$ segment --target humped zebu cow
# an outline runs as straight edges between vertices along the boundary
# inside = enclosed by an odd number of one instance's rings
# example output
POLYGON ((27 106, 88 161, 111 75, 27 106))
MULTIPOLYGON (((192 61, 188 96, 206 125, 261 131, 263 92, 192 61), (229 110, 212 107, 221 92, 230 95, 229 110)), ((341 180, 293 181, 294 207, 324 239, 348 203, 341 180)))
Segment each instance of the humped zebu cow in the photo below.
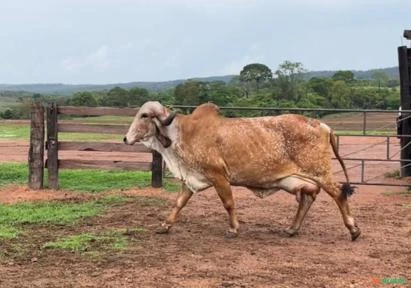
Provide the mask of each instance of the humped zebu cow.
POLYGON ((150 101, 140 107, 124 139, 124 143, 131 145, 138 142, 161 153, 170 171, 184 183, 171 212, 157 233, 167 233, 175 222, 179 213, 194 193, 213 186, 221 199, 229 217, 229 227, 226 237, 237 237, 239 227, 232 192, 230 185, 246 187, 262 198, 267 196, 281 189, 295 195, 299 201, 299 207, 292 225, 284 231, 291 236, 297 233, 307 212, 321 189, 327 192, 335 201, 339 208, 345 225, 349 231, 353 242, 361 233, 350 211, 347 199, 353 192, 345 166, 336 148, 335 136, 331 128, 318 120, 291 114, 276 116, 249 118, 226 118, 220 114, 218 106, 208 102, 199 106, 189 115, 181 115, 165 107, 158 102, 150 101), (330 147, 343 168, 347 182, 341 184, 333 181, 330 147))

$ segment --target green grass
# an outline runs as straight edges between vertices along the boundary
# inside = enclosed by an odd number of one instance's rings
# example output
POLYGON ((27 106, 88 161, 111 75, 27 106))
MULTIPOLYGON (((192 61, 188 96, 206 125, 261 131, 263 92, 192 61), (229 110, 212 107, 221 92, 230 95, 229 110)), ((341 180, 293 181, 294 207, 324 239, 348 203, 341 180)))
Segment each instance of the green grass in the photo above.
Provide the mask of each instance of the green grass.
POLYGON ((0 122, 0 140, 21 140, 26 139, 24 140, 29 140, 30 134, 30 128, 28 124, 16 123, 12 123, 1 121, 0 122))
POLYGON ((106 116, 86 117, 74 117, 69 120, 78 122, 77 121, 81 123, 94 124, 121 124, 130 125, 135 117, 125 116, 116 116, 106 115, 106 116))
POLYGON ((112 190, 122 190, 134 188, 140 188, 149 187, 151 184, 151 172, 132 171, 102 170, 74 170, 60 170, 60 189, 81 192, 90 192, 88 193, 102 192, 112 190))
POLYGON ((58 239, 53 242, 49 242, 43 245, 43 249, 57 249, 68 250, 74 252, 82 252, 89 251, 93 248, 98 248, 99 252, 102 250, 122 250, 126 249, 128 243, 127 238, 124 234, 119 231, 110 231, 100 235, 87 233, 69 236, 58 239))
POLYGON ((94 250, 99 250, 96 252, 101 253, 103 249, 104 251, 111 250, 123 250, 127 248, 128 244, 128 240, 126 235, 134 234, 141 234, 147 231, 142 228, 137 228, 130 230, 113 230, 102 233, 97 234, 93 233, 86 233, 61 237, 55 241, 49 242, 43 245, 43 249, 58 249, 67 250, 73 252, 82 252, 94 250))
MULTIPOLYGON (((365 135, 370 136, 377 136, 381 135, 388 136, 396 136, 396 131, 394 130, 384 130, 386 131, 380 130, 366 130, 365 133, 365 135)), ((338 130, 334 132, 337 133, 335 134, 342 136, 348 135, 349 136, 359 136, 364 135, 362 130, 338 130)))
POLYGON ((6 225, 0 224, 0 239, 12 239, 17 237, 21 232, 19 229, 12 227, 8 225, 6 225))
POLYGON ((409 191, 398 191, 392 192, 394 191, 390 191, 386 192, 383 192, 383 195, 387 196, 400 195, 408 197, 411 197, 411 192, 409 191))
POLYGON ((21 232, 21 225, 69 225, 73 224, 82 218, 95 216, 111 205, 126 202, 128 198, 116 196, 110 196, 97 200, 77 203, 57 202, 59 201, 31 203, 26 202, 10 205, 0 204, 0 239, 9 239, 17 237, 21 232))
MULTIPOLYGON (((30 137, 30 125, 26 123, 15 123, 0 121, 0 140, 24 140, 29 141, 30 137)), ((122 142, 123 135, 102 134, 90 133, 59 133, 59 140, 64 141, 99 141, 122 142)))
POLYGON ((0 163, 0 187, 5 185, 12 184, 22 184, 27 182, 28 176, 28 169, 27 164, 13 163, 0 163))
POLYGON ((400 174, 400 170, 395 170, 391 171, 384 173, 384 177, 388 178, 392 178, 399 179, 401 178, 400 174))
MULTIPOLYGON (((73 170, 59 170, 59 179, 60 189, 77 192, 95 193, 113 190, 124 190, 128 189, 150 187, 151 183, 151 172, 135 171, 103 170, 87 169, 77 169, 73 170)), ((0 187, 11 184, 23 184, 27 183, 28 175, 28 169, 27 164, 17 163, 0 163, 0 187)), ((181 184, 172 179, 165 179, 164 183, 164 187, 167 191, 172 192, 179 191, 181 184)), ((47 177, 47 172, 45 169, 45 174, 47 177)), ((47 179, 45 179, 45 183, 47 183, 47 179)))

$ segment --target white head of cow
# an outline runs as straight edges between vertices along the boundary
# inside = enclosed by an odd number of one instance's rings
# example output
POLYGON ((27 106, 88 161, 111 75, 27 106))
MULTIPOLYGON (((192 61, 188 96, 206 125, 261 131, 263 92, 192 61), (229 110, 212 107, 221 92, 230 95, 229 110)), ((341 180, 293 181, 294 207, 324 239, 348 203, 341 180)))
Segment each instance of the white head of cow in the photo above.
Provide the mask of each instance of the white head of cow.
POLYGON ((165 148, 171 145, 170 139, 166 137, 163 133, 164 127, 170 125, 176 115, 176 113, 166 108, 157 101, 150 101, 143 104, 138 111, 126 135, 123 140, 125 144, 132 145, 137 142, 142 141, 142 142, 147 141, 152 137, 157 137, 157 138, 165 148))

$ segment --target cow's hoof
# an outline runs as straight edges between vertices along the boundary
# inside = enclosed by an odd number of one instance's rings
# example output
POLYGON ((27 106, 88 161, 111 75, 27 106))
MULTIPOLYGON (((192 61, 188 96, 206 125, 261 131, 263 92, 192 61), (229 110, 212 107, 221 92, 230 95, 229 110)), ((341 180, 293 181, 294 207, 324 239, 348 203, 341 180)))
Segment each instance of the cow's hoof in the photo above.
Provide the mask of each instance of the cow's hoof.
POLYGON ((226 231, 225 234, 225 238, 230 239, 236 238, 238 236, 238 232, 228 231, 226 231))
POLYGON ((352 241, 355 241, 361 234, 361 232, 359 228, 357 228, 357 230, 351 233, 351 237, 352 241))
POLYGON ((171 228, 166 226, 162 226, 158 228, 155 231, 156 234, 168 234, 170 229, 171 228))
POLYGON ((284 232, 290 237, 292 237, 298 234, 298 231, 294 229, 290 228, 286 228, 285 230, 284 228, 284 232))

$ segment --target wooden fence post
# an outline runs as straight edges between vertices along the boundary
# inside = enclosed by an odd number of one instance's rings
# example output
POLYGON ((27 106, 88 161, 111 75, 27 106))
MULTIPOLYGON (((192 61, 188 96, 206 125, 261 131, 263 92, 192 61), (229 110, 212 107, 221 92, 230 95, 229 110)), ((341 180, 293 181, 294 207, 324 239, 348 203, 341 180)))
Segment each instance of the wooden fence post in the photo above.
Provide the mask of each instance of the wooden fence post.
POLYGON ((58 134, 57 111, 57 105, 53 102, 47 109, 47 156, 48 180, 49 188, 57 190, 59 186, 58 175, 59 170, 58 163, 58 134))
MULTIPOLYGON (((399 69, 400 79, 401 110, 411 110, 411 49, 406 46, 398 47, 399 69)), ((406 159, 411 159, 411 149, 410 145, 411 139, 409 135, 411 135, 411 117, 410 113, 402 112, 402 129, 401 134, 407 136, 401 137, 400 141, 401 145, 401 160, 406 159)), ((406 177, 411 176, 411 162, 407 161, 401 161, 401 168, 400 173, 401 177, 406 177)))
POLYGON ((159 188, 163 186, 163 175, 162 162, 162 158, 161 154, 156 151, 153 150, 152 153, 153 158, 152 163, 152 187, 157 188, 159 188))
POLYGON ((30 140, 30 145, 28 159, 29 172, 28 181, 28 185, 30 189, 43 189, 44 163, 44 108, 41 103, 37 102, 31 105, 31 117, 30 140))

